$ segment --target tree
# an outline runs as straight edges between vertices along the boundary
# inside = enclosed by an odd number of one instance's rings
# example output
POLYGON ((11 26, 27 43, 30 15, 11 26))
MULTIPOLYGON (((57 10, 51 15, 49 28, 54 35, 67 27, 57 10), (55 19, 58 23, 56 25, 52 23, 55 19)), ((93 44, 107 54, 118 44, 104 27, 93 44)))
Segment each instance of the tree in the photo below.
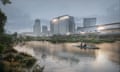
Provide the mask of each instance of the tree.
POLYGON ((1 0, 1 1, 4 5, 9 4, 11 4, 11 1, 9 0, 1 0))
MULTIPOLYGON (((6 17, 5 15, 1 10, 0 8, 0 34, 3 33, 4 33, 4 29, 5 23, 7 19, 7 15, 6 17)), ((3 5, 10 4, 12 2, 9 0, 0 0, 1 1, 3 5)))
POLYGON ((7 19, 7 18, 4 13, 0 10, 0 34, 3 33, 4 33, 4 26, 7 19))
MULTIPOLYGON (((11 42, 12 42, 12 38, 8 35, 7 36, 4 32, 4 28, 7 18, 7 17, 1 10, 0 8, 0 52, 1 54, 2 50, 5 50, 3 49, 7 47, 5 46, 10 46, 11 42)), ((3 4, 4 5, 11 3, 10 0, 0 0, 3 4)))

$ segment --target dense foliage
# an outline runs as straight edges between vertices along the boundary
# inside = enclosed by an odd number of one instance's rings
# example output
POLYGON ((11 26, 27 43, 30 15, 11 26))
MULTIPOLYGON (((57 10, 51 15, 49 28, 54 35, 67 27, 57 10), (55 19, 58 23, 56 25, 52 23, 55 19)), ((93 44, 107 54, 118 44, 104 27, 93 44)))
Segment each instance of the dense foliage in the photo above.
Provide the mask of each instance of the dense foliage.
POLYGON ((12 37, 11 36, 4 33, 4 27, 7 19, 7 17, 5 16, 5 14, 0 10, 0 45, 2 45, 0 46, 0 52, 2 52, 1 50, 3 50, 3 48, 9 47, 12 42, 12 37), (3 46, 1 47, 1 46, 3 46))
POLYGON ((4 33, 4 26, 7 18, 4 13, 0 10, 0 34, 3 33, 4 33))
MULTIPOLYGON (((13 49, 13 45, 16 41, 17 43, 17 33, 12 34, 14 35, 5 34, 5 32, 4 28, 7 18, 7 17, 1 10, 0 8, 0 72, 26 72, 26 69, 29 69, 35 64, 36 60, 35 58, 29 55, 22 53, 20 53, 13 49)), ((2 1, 3 5, 5 5, 8 3, 11 3, 10 0, 0 0, 1 3, 2 1)))
POLYGON ((9 0, 1 0, 1 1, 4 5, 9 4, 12 2, 9 0))

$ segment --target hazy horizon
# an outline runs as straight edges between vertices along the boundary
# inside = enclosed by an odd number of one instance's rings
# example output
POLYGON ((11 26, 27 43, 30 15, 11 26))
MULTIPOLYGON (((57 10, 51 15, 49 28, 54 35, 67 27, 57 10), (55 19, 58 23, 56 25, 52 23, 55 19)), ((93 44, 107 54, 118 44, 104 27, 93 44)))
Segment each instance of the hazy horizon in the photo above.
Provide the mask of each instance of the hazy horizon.
POLYGON ((6 25, 6 30, 12 32, 28 32, 32 31, 33 26, 34 22, 35 19, 38 18, 41 20, 41 25, 47 25, 49 28, 49 22, 52 18, 68 14, 66 15, 74 16, 76 21, 77 25, 79 25, 79 21, 81 18, 88 17, 96 17, 97 19, 97 24, 105 24, 109 23, 120 22, 120 0, 12 0, 12 4, 4 6, 0 3, 0 9, 1 7, 4 13, 5 11, 5 13, 8 18, 6 25))

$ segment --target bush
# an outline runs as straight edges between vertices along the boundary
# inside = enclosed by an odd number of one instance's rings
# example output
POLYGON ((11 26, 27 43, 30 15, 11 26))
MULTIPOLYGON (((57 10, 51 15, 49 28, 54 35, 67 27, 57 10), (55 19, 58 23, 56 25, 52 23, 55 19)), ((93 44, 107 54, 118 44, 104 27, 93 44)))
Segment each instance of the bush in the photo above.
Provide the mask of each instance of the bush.
POLYGON ((5 47, 4 45, 0 44, 0 53, 2 53, 5 47))
POLYGON ((12 36, 11 35, 3 34, 1 35, 0 36, 0 44, 5 45, 8 47, 13 43, 12 36))

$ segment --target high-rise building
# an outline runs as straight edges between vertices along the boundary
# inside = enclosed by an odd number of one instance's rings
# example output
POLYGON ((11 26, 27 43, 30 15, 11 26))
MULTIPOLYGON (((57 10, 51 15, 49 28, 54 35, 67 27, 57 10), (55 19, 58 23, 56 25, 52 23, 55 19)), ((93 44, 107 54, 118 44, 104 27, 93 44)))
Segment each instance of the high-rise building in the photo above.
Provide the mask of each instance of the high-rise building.
POLYGON ((40 19, 37 19, 36 18, 35 23, 33 27, 33 31, 35 35, 39 36, 41 32, 41 28, 40 19))
POLYGON ((51 20, 50 23, 50 30, 52 34, 59 34, 59 27, 58 20, 59 19, 55 18, 51 20))
POLYGON ((96 24, 96 18, 84 18, 83 21, 83 25, 84 27, 95 26, 96 24))
POLYGON ((42 28, 42 33, 47 34, 48 32, 48 27, 45 25, 43 25, 42 28))
POLYGON ((70 16, 69 23, 69 32, 74 33, 75 31, 75 24, 74 17, 70 16))
POLYGON ((51 23, 50 28, 51 26, 51 32, 52 34, 56 34, 57 36, 57 34, 64 35, 68 33, 74 33, 75 31, 75 27, 74 18, 73 17, 68 15, 63 15, 65 16, 60 16, 55 18, 51 20, 50 25, 51 23))

